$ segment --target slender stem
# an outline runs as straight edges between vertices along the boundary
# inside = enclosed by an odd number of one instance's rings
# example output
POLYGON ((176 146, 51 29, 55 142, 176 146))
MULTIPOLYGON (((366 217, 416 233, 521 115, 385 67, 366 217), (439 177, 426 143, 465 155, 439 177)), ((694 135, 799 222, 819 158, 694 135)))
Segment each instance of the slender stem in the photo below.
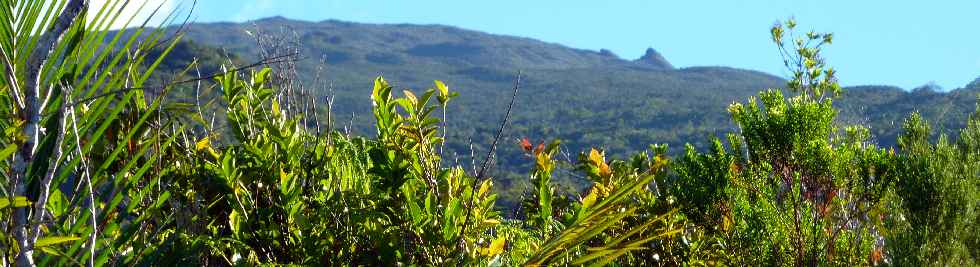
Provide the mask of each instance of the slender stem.
POLYGON ((89 164, 83 153, 77 125, 77 119, 74 110, 70 110, 69 113, 72 119, 72 126, 75 133, 76 143, 76 153, 78 153, 78 157, 80 157, 83 171, 83 178, 87 185, 88 196, 86 205, 88 205, 91 218, 92 230, 89 239, 89 249, 90 255, 88 263, 90 267, 94 265, 95 254, 98 232, 97 213, 94 198, 94 192, 92 182, 92 178, 89 172, 89 164))
MULTIPOLYGON (((483 178, 495 151, 496 147, 509 120, 518 95, 522 73, 519 71, 515 80, 512 97, 500 126, 491 144, 491 146, 481 168, 477 173, 474 181, 473 188, 470 198, 466 207, 466 214, 458 239, 459 240, 457 249, 462 251, 465 247, 465 234, 469 224, 469 220, 471 216, 476 193, 475 189, 480 183, 483 178)), ((463 258, 463 253, 458 254, 463 258)))
MULTIPOLYGON (((61 119, 60 126, 60 130, 58 134, 55 147, 55 154, 53 161, 41 182, 42 186, 38 200, 38 204, 34 208, 33 216, 31 222, 33 227, 30 238, 32 243, 35 243, 38 238, 41 234, 41 221, 46 211, 46 205, 50 194, 51 184, 55 174, 57 172, 62 160, 64 138, 66 134, 67 112, 66 106, 62 103, 59 114, 61 119)), ((71 87, 66 85, 63 94, 62 100, 67 100, 72 93, 71 87)))

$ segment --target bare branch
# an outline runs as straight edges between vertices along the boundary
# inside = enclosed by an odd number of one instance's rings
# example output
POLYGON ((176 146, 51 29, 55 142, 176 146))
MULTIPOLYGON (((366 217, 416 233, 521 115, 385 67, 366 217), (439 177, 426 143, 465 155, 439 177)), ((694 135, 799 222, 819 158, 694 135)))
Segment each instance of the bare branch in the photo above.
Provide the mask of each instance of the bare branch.
POLYGON ((505 115, 497 132, 492 142, 486 158, 485 159, 480 170, 477 174, 476 178, 481 179, 483 178, 491 160, 494 156, 495 151, 496 147, 509 120, 518 95, 519 89, 522 73, 519 71, 515 80, 512 98, 510 103, 506 111, 505 115))
MULTIPOLYGON (((53 160, 45 174, 41 182, 42 185, 37 205, 35 205, 31 222, 32 227, 30 239, 32 243, 36 243, 37 239, 41 234, 41 221, 46 211, 46 206, 50 193, 52 180, 57 172, 61 162, 62 162, 64 138, 66 134, 67 112, 66 105, 62 105, 59 109, 59 113, 58 117, 61 119, 60 126, 60 130, 58 133, 55 146, 55 154, 53 160)), ((67 90, 62 94, 65 100, 71 93, 71 86, 64 86, 67 90)), ((75 136, 78 135, 76 130, 75 136)))
POLYGON ((210 133, 206 122, 207 120, 204 115, 200 99, 201 90, 202 84, 200 78, 202 77, 197 59, 195 59, 193 63, 198 80, 195 86, 195 104, 197 111, 198 115, 200 116, 202 121, 204 125, 202 125, 205 133, 205 136, 210 137, 210 133))
POLYGON ((72 119, 72 126, 75 133, 76 143, 76 151, 78 157, 80 157, 82 165, 82 174, 87 186, 88 193, 89 195, 86 202, 89 207, 90 215, 91 216, 92 230, 90 234, 89 249, 91 254, 89 258, 89 266, 94 266, 96 239, 98 235, 98 228, 96 206, 94 202, 94 194, 92 178, 89 172, 89 164, 81 148, 81 141, 78 132, 77 119, 73 109, 68 112, 72 119))
MULTIPOLYGON (((474 188, 473 192, 476 192, 475 188, 478 186, 483 179, 486 171, 493 159, 493 157, 496 147, 509 120, 518 95, 522 73, 519 71, 515 80, 512 97, 500 126, 492 142, 486 158, 485 159, 480 170, 476 175, 473 186, 474 188)), ((459 238, 457 250, 463 250, 465 246, 465 234, 468 227, 473 208, 473 203, 475 199, 475 194, 471 194, 470 198, 466 207, 466 214, 459 238)), ((460 255, 464 255, 464 253, 459 253, 460 255)))

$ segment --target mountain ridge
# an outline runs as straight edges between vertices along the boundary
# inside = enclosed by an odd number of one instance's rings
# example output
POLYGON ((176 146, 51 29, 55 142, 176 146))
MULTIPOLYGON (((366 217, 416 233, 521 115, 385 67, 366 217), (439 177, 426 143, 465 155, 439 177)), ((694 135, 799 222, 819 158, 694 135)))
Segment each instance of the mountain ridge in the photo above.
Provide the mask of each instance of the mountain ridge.
MULTIPOLYGON (((411 50, 406 47, 396 47, 417 56, 441 56, 428 54, 436 50, 459 51, 464 55, 468 52, 481 52, 464 50, 485 49, 494 51, 503 47, 467 47, 461 44, 465 41, 475 42, 490 41, 489 44, 502 45, 510 49, 543 49, 552 50, 556 53, 565 53, 559 59, 577 58, 560 62, 548 62, 542 65, 533 63, 520 65, 516 64, 502 65, 497 67, 510 67, 523 69, 538 68, 558 68, 593 67, 600 64, 613 63, 617 66, 647 66, 651 64, 637 64, 633 61, 616 56, 611 58, 609 53, 586 49, 570 47, 559 43, 543 41, 527 37, 490 33, 447 25, 437 24, 410 24, 406 23, 390 24, 363 23, 334 20, 324 20, 316 22, 289 19, 282 17, 272 17, 241 23, 224 22, 192 23, 190 27, 232 27, 242 31, 252 28, 266 28, 284 26, 299 30, 301 38, 325 38, 337 45, 344 43, 343 38, 330 40, 333 36, 324 36, 306 35, 305 29, 330 30, 343 31, 350 28, 355 28, 366 31, 372 31, 368 34, 390 34, 394 32, 408 32, 429 31, 428 36, 438 35, 442 32, 443 36, 437 36, 441 41, 409 40, 416 42, 415 50, 411 50), (448 36, 458 37, 451 41, 445 40, 448 36), (554 63, 562 63, 561 67, 554 63)), ((545 61, 557 55, 540 55, 530 54, 528 58, 543 57, 537 59, 545 61)), ((671 66, 661 56, 659 65, 671 66)), ((350 37, 356 37, 363 34, 354 34, 347 32, 342 35, 350 37)), ((400 37, 414 37, 410 34, 400 37)), ((197 37, 192 39, 201 39, 202 35, 197 37)), ((486 63, 494 64, 494 62, 488 61, 486 63)), ((219 36, 227 33, 220 33, 219 36)))
MULTIPOLYGON (((526 79, 535 79, 535 73, 567 72, 576 74, 566 78, 577 78, 596 73, 614 76, 628 75, 634 78, 663 83, 681 78, 688 82, 702 83, 688 88, 669 88, 673 90, 689 91, 711 81, 739 80, 756 86, 716 86, 736 93, 723 96, 727 101, 717 103, 723 107, 732 101, 741 101, 760 90, 783 87, 785 80, 781 77, 761 71, 727 66, 697 66, 676 68, 651 46, 639 59, 631 60, 623 59, 610 53, 570 47, 561 44, 525 37, 487 33, 443 24, 373 23, 350 22, 331 19, 314 22, 291 19, 279 16, 242 23, 219 22, 190 24, 187 28, 188 39, 204 44, 228 49, 245 58, 256 57, 256 47, 248 33, 257 30, 264 34, 283 34, 283 27, 295 32, 303 49, 302 53, 312 58, 324 58, 330 78, 341 91, 353 89, 379 75, 384 75, 397 84, 407 87, 424 88, 431 80, 442 79, 457 85, 464 91, 479 90, 478 94, 485 105, 487 88, 508 88, 518 70, 524 71, 526 79), (637 78, 634 72, 650 74, 647 78, 637 78), (532 51, 512 51, 516 47, 532 51), (566 57, 547 58, 548 54, 566 57), (538 62, 528 59, 537 56, 538 62)), ((892 97, 908 97, 912 90, 890 85, 860 85, 846 87, 845 96, 840 102, 844 107, 862 99, 848 99, 848 95, 865 97, 869 94, 883 94, 892 97)), ((300 66, 301 75, 308 79, 318 61, 309 60, 300 66)), ((368 108, 363 104, 358 108, 350 108, 340 104, 340 111, 347 113, 362 113, 368 108)), ((980 87, 975 81, 969 85, 944 92, 952 96, 965 88, 980 87)), ((340 99, 363 102, 363 97, 341 93, 340 99)), ((506 98, 506 94, 496 93, 495 100, 506 98)), ((654 84, 648 87, 664 87, 654 84)), ((637 82, 629 86, 640 86, 637 82)))

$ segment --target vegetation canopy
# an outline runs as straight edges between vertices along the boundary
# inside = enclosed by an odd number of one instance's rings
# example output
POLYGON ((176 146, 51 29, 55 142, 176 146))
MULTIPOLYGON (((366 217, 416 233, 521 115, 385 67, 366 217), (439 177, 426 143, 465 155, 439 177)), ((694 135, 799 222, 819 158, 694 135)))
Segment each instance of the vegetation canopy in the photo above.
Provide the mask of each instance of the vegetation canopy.
MULTIPOLYGON (((252 65, 226 54, 225 66, 204 77, 200 60, 178 63, 166 59, 176 47, 195 47, 180 41, 183 35, 141 25, 130 31, 109 31, 123 10, 137 1, 109 1, 101 10, 90 10, 86 0, 0 0, 0 126, 3 130, 0 139, 0 266, 233 265, 421 265, 512 266, 592 265, 596 266, 701 265, 837 266, 842 265, 977 265, 980 253, 980 105, 955 137, 933 137, 929 123, 918 113, 909 114, 894 147, 879 147, 867 126, 842 123, 833 103, 843 92, 820 50, 834 40, 831 34, 800 32, 792 19, 771 28, 771 36, 792 75, 784 88, 767 90, 727 108, 736 130, 709 139, 707 150, 690 145, 673 157, 667 145, 655 144, 621 159, 599 148, 584 149, 574 160, 558 140, 546 141, 550 136, 526 137, 513 144, 501 138, 520 94, 522 75, 517 75, 511 100, 484 158, 471 151, 469 166, 450 154, 448 118, 460 94, 444 82, 436 80, 425 90, 399 89, 380 76, 360 92, 370 96, 373 134, 360 135, 340 127, 332 113, 333 97, 324 101, 300 82, 294 63, 299 50, 262 34, 255 38, 265 58, 252 65), (497 178, 491 172, 497 145, 514 148, 528 165, 517 211, 506 215, 498 201, 497 178), (180 68, 159 85, 149 80, 161 65, 180 68), (555 181, 572 177, 586 181, 583 190, 561 186, 555 181), (215 94, 215 100, 201 103, 202 92, 215 94)), ((471 46, 445 45, 416 50, 415 54, 469 53, 471 46)), ((168 14, 163 25, 172 24, 179 16, 168 14)))

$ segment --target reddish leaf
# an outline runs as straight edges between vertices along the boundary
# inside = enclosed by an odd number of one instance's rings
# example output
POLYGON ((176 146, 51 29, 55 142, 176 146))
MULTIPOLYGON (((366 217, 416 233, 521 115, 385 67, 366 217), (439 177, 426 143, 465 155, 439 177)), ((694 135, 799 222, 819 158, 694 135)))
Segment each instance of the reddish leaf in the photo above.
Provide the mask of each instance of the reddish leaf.
POLYGON ((521 143, 520 145, 525 152, 531 152, 532 146, 532 145, 529 140, 525 137, 526 138, 522 138, 521 143))

